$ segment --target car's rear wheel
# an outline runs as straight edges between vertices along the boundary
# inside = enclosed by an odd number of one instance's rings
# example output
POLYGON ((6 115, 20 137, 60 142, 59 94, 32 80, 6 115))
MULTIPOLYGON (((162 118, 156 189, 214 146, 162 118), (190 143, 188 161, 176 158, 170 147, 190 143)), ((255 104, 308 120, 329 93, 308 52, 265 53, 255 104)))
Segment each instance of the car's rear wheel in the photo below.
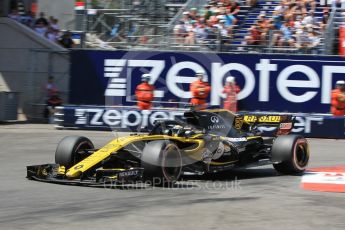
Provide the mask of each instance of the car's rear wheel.
POLYGON ((286 135, 284 136, 278 136, 275 140, 272 147, 272 160, 274 168, 279 172, 283 174, 298 174, 304 172, 308 164, 310 155, 308 142, 304 137, 297 135, 286 135))
POLYGON ((144 178, 145 182, 149 182, 154 186, 169 186, 173 184, 179 180, 181 174, 182 168, 182 160, 181 151, 176 144, 170 141, 160 140, 156 141, 152 141, 146 144, 142 153, 141 158, 141 165, 144 169, 144 178))
POLYGON ((55 161, 56 163, 66 167, 66 169, 67 169, 84 159, 89 155, 85 150, 90 149, 94 149, 94 145, 93 144, 88 138, 81 136, 67 136, 60 141, 57 147, 55 154, 55 161))

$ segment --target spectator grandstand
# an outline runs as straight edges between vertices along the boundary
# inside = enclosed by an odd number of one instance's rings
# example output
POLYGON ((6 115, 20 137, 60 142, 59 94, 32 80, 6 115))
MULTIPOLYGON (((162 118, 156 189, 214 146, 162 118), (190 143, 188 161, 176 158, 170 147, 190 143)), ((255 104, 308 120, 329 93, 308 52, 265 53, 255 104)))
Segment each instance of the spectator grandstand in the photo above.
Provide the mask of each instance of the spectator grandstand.
MULTIPOLYGON (((86 33, 84 47, 111 49, 148 49, 157 48, 161 49, 230 52, 327 54, 333 54, 337 52, 337 46, 338 26, 344 24, 341 12, 345 6, 342 0, 323 1, 319 0, 150 0, 121 0, 119 1, 90 1, 85 10, 77 11, 78 18, 73 29, 80 31, 83 37, 86 33)), ((71 34, 61 32, 56 18, 51 17, 47 20, 43 14, 37 20, 31 11, 23 12, 13 9, 9 17, 32 28, 40 35, 54 42, 62 40, 64 45, 71 34)), ((65 48, 71 48, 74 44, 66 44, 65 48)))
MULTIPOLYGON (((329 48, 336 39, 337 31, 337 26, 336 22, 341 11, 341 4, 336 4, 336 0, 329 4, 320 5, 320 0, 215 0, 145 1, 134 0, 132 1, 123 1, 120 8, 116 9, 103 8, 98 10, 96 15, 91 16, 87 32, 93 33, 109 47, 125 49, 147 49, 152 48, 182 50, 193 50, 235 52, 293 53, 316 54, 331 54, 333 49, 329 48)), ((88 46, 95 45, 89 42, 88 46)))
POLYGON ((197 39, 200 27, 205 39, 198 43, 208 43, 209 48, 221 51, 241 51, 264 52, 269 49, 269 52, 286 51, 306 53, 318 53, 321 49, 321 43, 329 16, 327 7, 316 7, 317 3, 315 0, 296 1, 288 0, 277 1, 273 0, 271 1, 210 1, 204 6, 204 10, 199 10, 199 20, 195 22, 193 20, 187 21, 185 16, 175 28, 175 36, 184 36, 179 33, 193 29, 197 39), (192 23, 198 23, 192 28, 187 27, 192 23), (218 48, 213 45, 218 43, 218 48), (216 30, 211 28, 216 26, 216 30), (323 11, 326 14, 322 15, 323 11))
POLYGON ((65 38, 70 33, 66 32, 64 33, 60 29, 58 23, 58 19, 51 16, 47 19, 44 12, 40 13, 38 19, 33 12, 29 11, 23 12, 20 14, 18 10, 15 8, 11 10, 11 11, 8 17, 14 20, 27 26, 35 31, 38 35, 46 38, 52 42, 57 43, 61 45, 66 48, 71 48, 74 46, 70 44, 66 45, 65 38))

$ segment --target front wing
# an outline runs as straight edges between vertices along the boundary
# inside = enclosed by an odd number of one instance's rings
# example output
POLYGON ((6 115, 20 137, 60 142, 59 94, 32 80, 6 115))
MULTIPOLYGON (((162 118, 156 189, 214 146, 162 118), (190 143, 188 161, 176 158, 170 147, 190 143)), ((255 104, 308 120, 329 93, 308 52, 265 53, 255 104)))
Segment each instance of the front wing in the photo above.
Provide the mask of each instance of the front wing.
POLYGON ((76 185, 95 186, 103 186, 110 183, 113 184, 125 184, 138 182, 142 181, 143 173, 143 168, 119 169, 102 169, 96 170, 96 173, 90 177, 84 178, 83 180, 83 176, 77 179, 68 179, 64 172, 64 167, 57 164, 45 164, 41 165, 37 165, 27 166, 27 179, 34 180, 44 182, 60 184, 76 185))

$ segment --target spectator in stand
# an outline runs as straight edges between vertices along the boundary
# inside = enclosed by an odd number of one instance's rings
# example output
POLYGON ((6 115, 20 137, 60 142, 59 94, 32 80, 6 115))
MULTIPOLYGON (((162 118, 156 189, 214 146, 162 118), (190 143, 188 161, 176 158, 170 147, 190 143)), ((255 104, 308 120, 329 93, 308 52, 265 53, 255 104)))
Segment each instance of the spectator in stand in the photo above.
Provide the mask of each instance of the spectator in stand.
POLYGON ((20 16, 18 10, 14 9, 13 8, 8 16, 10 18, 19 22, 20 22, 20 16))
POLYGON ((261 43, 261 33, 258 28, 258 26, 254 25, 252 25, 249 30, 249 35, 246 36, 245 39, 247 45, 260 45, 261 43))
POLYGON ((315 13, 317 2, 316 4, 316 0, 304 0, 304 3, 306 4, 304 4, 308 11, 314 11, 315 13))
POLYGON ((218 27, 219 34, 221 38, 221 44, 224 45, 228 44, 230 43, 230 39, 232 35, 232 31, 231 27, 226 27, 225 24, 225 20, 223 19, 222 18, 216 26, 218 27))
POLYGON ((280 15, 284 14, 284 13, 288 8, 288 7, 285 1, 283 0, 282 0, 279 5, 275 7, 273 14, 274 15, 280 15))
POLYGON ((314 15, 314 11, 310 10, 308 16, 305 12, 304 17, 302 21, 302 24, 306 25, 310 24, 312 25, 316 25, 316 23, 317 23, 315 18, 314 15))
POLYGON ((215 11, 216 10, 218 9, 217 4, 217 2, 215 1, 210 1, 209 3, 210 7, 210 11, 212 12, 211 16, 215 11))
POLYGON ((176 26, 175 24, 174 30, 175 42, 179 44, 181 44, 184 42, 184 38, 186 35, 186 31, 187 33, 185 23, 184 21, 179 21, 179 22, 176 26))
POLYGON ((201 44, 204 42, 207 37, 207 32, 205 28, 205 25, 203 24, 199 24, 201 25, 197 26, 195 34, 196 38, 196 43, 201 44))
POLYGON ((210 5, 205 5, 204 8, 204 16, 205 20, 209 20, 209 19, 212 15, 212 11, 210 9, 210 5))
POLYGON ((209 4, 204 6, 203 10, 198 11, 196 8, 191 8, 190 11, 184 11, 182 21, 174 27, 174 31, 175 39, 176 43, 193 44, 197 43, 199 44, 206 43, 211 49, 215 49, 217 44, 221 38, 220 42, 223 44, 230 43, 230 39, 233 33, 233 28, 238 22, 236 16, 241 8, 236 0, 219 0, 217 1, 209 1, 209 4))
POLYGON ((48 28, 47 27, 42 21, 41 21, 37 23, 36 21, 34 29, 37 34, 43 37, 45 37, 45 35, 47 31, 48 28))
POLYGON ((284 47, 282 46, 287 46, 294 47, 294 39, 292 37, 292 31, 290 26, 288 22, 286 22, 281 26, 280 30, 281 32, 281 36, 278 36, 277 41, 277 46, 284 47))
POLYGON ((186 38, 185 36, 185 41, 184 43, 188 45, 194 45, 195 43, 195 37, 196 25, 194 21, 192 24, 192 27, 189 28, 187 34, 186 38))
POLYGON ((328 22, 328 20, 330 16, 329 9, 328 7, 324 7, 323 10, 322 19, 319 25, 321 30, 324 31, 328 22))
POLYGON ((304 53, 307 48, 309 40, 308 38, 308 34, 306 29, 302 26, 296 31, 295 35, 294 33, 295 43, 295 47, 303 53, 304 53))
POLYGON ((48 27, 46 34, 45 32, 45 37, 49 40, 55 43, 57 43, 59 37, 58 32, 58 30, 56 30, 50 26, 51 27, 48 27))
POLYGON ((45 13, 43 11, 42 13, 41 11, 40 16, 35 22, 35 25, 43 24, 46 28, 49 24, 48 21, 45 17, 45 13))
POLYGON ((260 32, 260 44, 263 45, 267 44, 268 38, 269 40, 268 35, 269 31, 272 26, 271 23, 271 21, 267 19, 265 14, 260 14, 256 23, 260 32))
POLYGON ((212 16, 210 17, 209 21, 213 22, 212 23, 212 24, 216 24, 217 20, 218 22, 218 17, 220 14, 220 10, 219 9, 215 9, 212 16))
POLYGON ((249 28, 249 35, 245 37, 246 44, 251 45, 266 45, 268 42, 268 31, 271 29, 272 25, 271 21, 267 19, 265 14, 261 14, 258 16, 258 20, 257 20, 254 25, 249 28))
POLYGON ((310 30, 310 31, 308 35, 308 44, 307 49, 308 47, 308 53, 314 53, 314 52, 319 44, 320 44, 321 40, 316 31, 314 30, 310 30))
MULTIPOLYGON (((316 19, 314 14, 316 9, 316 0, 302 0, 298 1, 286 0, 282 0, 280 4, 274 10, 272 19, 273 23, 272 28, 276 30, 273 33, 273 37, 272 42, 273 46, 287 46, 294 47, 303 52, 314 52, 315 48, 319 45, 320 41, 320 32, 317 31, 324 29, 325 23, 321 29, 322 21, 320 24, 316 19)), ((323 22, 327 23, 329 15, 326 8, 325 21, 323 22)))
POLYGON ((256 6, 257 4, 257 0, 246 0, 246 5, 252 7, 256 6))
POLYGON ((182 20, 186 26, 189 26, 190 19, 189 15, 189 11, 185 11, 184 13, 183 11, 183 15, 182 20))
POLYGON ((74 48, 75 44, 73 40, 72 39, 72 33, 70 31, 66 31, 61 37, 59 41, 60 44, 64 47, 68 49, 73 48, 74 48))
POLYGON ((58 19, 54 18, 53 17, 50 23, 50 27, 57 31, 60 31, 60 28, 58 24, 58 19))
POLYGON ((303 13, 307 13, 307 9, 305 3, 302 1, 296 1, 298 2, 288 3, 288 9, 285 11, 285 15, 290 14, 290 15, 294 13, 295 12, 303 13))
POLYGON ((219 31, 217 25, 212 25, 208 31, 207 41, 208 45, 208 46, 211 50, 215 50, 217 47, 217 43, 219 36, 219 31))
POLYGON ((301 19, 302 21, 302 16, 300 15, 295 16, 297 15, 295 15, 293 23, 293 28, 295 32, 302 27, 303 27, 302 23, 301 19))
POLYGON ((283 24, 283 21, 284 19, 282 15, 283 14, 278 13, 280 14, 276 13, 278 14, 273 15, 272 20, 273 24, 273 28, 277 30, 281 30, 280 29, 283 24))
POLYGON ((230 10, 230 12, 233 16, 237 18, 238 14, 240 10, 240 6, 238 2, 234 0, 232 2, 231 0, 230 6, 228 6, 230 10))
POLYGON ((21 17, 21 23, 31 28, 34 26, 35 18, 35 16, 33 12, 29 11, 28 11, 23 15, 21 17))
POLYGON ((46 38, 53 42, 61 41, 58 43, 65 47, 72 48, 74 47, 74 43, 72 39, 71 38, 71 33, 68 31, 65 33, 60 37, 60 28, 58 24, 58 19, 55 18, 51 16, 50 16, 48 21, 45 16, 45 15, 42 11, 39 18, 35 20, 35 15, 33 12, 29 11, 24 14, 25 15, 20 16, 17 10, 13 9, 11 12, 8 16, 8 17, 21 23, 31 28, 41 36, 46 38))
POLYGON ((53 23, 54 19, 54 17, 53 16, 49 16, 48 21, 48 25, 51 25, 53 23))
POLYGON ((226 21, 225 20, 225 25, 228 27, 236 25, 238 21, 235 17, 231 12, 230 9, 226 9, 225 19, 226 21))
POLYGON ((190 12, 189 13, 189 19, 193 20, 197 20, 198 18, 197 12, 197 8, 191 8, 190 12))

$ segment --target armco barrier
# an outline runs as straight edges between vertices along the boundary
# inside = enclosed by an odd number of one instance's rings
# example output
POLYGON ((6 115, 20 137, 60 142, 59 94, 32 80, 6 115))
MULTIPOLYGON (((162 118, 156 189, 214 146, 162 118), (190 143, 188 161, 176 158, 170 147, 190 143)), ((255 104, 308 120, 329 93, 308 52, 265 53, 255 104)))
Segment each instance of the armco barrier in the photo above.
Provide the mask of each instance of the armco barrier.
POLYGON ((204 70, 212 88, 208 101, 210 105, 220 105, 223 100, 222 91, 225 79, 229 75, 233 75, 242 90, 238 95, 240 109, 248 111, 281 111, 315 113, 328 113, 330 109, 330 93, 337 80, 345 80, 345 57, 330 56, 282 55, 254 54, 233 54, 217 53, 183 52, 135 51, 108 51, 86 50, 71 50, 71 76, 69 94, 69 104, 88 105, 135 105, 134 91, 140 80, 140 76, 144 73, 150 73, 152 77, 151 82, 155 87, 155 107, 168 101, 174 101, 180 103, 189 102, 190 96, 189 87, 197 70, 204 70))
MULTIPOLYGON (((160 119, 177 119, 182 116, 185 110, 181 109, 159 109, 159 108, 148 111, 141 111, 134 107, 127 106, 115 107, 93 106, 65 106, 63 107, 58 107, 55 120, 56 120, 56 128, 74 128, 94 130, 107 130, 122 131, 137 132, 142 127, 146 127, 151 128, 155 120, 160 119)), ((306 137, 325 138, 345 139, 345 117, 337 117, 321 114, 317 115, 305 114, 295 114, 296 120, 293 133, 302 135, 306 137)), ((273 134, 274 130, 270 127, 262 127, 260 128, 264 135, 269 136, 273 134)), ((245 114, 259 114, 254 112, 253 112, 245 114)))

